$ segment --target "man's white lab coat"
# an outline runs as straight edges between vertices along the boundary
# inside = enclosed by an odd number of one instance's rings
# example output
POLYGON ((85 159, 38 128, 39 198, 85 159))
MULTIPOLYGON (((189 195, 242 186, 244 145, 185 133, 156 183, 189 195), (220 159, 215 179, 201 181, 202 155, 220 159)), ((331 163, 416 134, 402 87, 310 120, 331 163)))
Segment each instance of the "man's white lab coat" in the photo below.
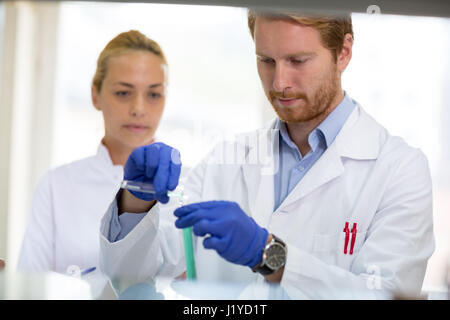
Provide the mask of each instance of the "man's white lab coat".
MULTIPOLYGON (((236 141, 219 144, 190 174, 184 187, 190 202, 217 200, 234 201, 260 225, 287 243, 287 260, 280 285, 290 293, 293 289, 301 291, 306 298, 358 298, 358 292, 379 288, 409 294, 419 294, 428 260, 434 250, 431 179, 426 157, 420 150, 409 147, 402 139, 391 135, 357 105, 332 144, 274 212, 274 174, 277 169, 277 152, 278 132, 269 128, 240 136, 236 141), (352 239, 351 232, 346 255, 344 249, 346 239, 345 222, 349 222, 349 229, 358 224, 353 253, 349 252, 352 239)), ((180 233, 174 226, 173 206, 155 205, 141 222, 122 240, 111 244, 107 239, 113 203, 103 219, 101 229, 101 267, 110 278, 115 289, 120 292, 133 283, 152 280, 157 276, 177 276, 184 271, 184 253, 180 233)), ((214 251, 204 249, 202 243, 198 240, 196 260, 199 279, 215 280, 256 281, 263 282, 263 277, 252 272, 249 268, 228 263, 214 251)))

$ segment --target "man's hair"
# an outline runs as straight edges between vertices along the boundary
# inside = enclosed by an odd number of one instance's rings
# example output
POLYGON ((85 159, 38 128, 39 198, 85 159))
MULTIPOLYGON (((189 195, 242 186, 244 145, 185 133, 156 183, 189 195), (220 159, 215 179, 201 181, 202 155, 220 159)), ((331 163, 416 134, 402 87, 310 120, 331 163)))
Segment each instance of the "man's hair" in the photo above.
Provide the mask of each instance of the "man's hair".
POLYGON ((140 32, 135 30, 130 30, 130 31, 121 33, 114 38, 107 44, 98 57, 96 71, 93 80, 93 84, 99 93, 100 91, 108 69, 108 63, 111 58, 134 51, 147 51, 161 58, 164 64, 167 65, 167 62, 163 52, 158 43, 150 39, 140 32))
POLYGON ((341 52, 346 34, 351 34, 352 38, 354 37, 353 32, 351 14, 335 16, 304 15, 293 12, 284 12, 274 13, 258 11, 249 8, 248 13, 248 24, 252 38, 254 38, 254 31, 256 19, 257 17, 261 17, 271 19, 284 19, 293 20, 300 24, 300 25, 312 27, 318 31, 321 37, 322 45, 331 51, 335 62, 337 61, 337 55, 341 52))

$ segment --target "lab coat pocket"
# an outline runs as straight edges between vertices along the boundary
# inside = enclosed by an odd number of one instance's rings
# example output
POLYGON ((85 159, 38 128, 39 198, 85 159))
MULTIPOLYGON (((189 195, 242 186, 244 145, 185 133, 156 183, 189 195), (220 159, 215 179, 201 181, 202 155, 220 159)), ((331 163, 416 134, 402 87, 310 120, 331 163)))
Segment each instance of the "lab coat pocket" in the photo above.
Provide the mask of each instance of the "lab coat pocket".
POLYGON ((352 233, 346 240, 346 233, 344 232, 333 234, 315 234, 313 242, 313 254, 325 263, 339 266, 346 269, 349 269, 353 260, 357 254, 365 239, 365 233, 357 233, 353 246, 352 254, 350 253, 352 244, 352 233), (347 244, 347 251, 344 250, 347 244))
POLYGON ((336 264, 338 248, 340 240, 340 234, 336 233, 337 234, 315 234, 313 238, 313 245, 312 252, 314 256, 315 256, 324 262, 328 264, 336 264))

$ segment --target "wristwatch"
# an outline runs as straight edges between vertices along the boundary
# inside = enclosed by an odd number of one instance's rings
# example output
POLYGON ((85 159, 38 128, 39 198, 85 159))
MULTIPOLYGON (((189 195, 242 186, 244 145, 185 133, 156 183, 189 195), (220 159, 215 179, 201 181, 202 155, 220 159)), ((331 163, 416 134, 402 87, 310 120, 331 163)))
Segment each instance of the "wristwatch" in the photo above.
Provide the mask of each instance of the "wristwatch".
POLYGON ((287 252, 287 248, 284 242, 276 236, 272 234, 272 239, 265 247, 263 251, 262 262, 252 269, 254 272, 258 272, 263 275, 269 275, 275 272, 285 265, 286 261, 287 252))

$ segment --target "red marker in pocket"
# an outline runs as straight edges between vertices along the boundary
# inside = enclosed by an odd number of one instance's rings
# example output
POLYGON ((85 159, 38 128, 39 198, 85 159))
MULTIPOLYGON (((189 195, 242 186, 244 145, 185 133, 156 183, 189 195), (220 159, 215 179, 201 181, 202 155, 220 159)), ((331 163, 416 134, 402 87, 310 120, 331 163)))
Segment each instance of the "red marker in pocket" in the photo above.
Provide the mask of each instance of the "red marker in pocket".
POLYGON ((345 224, 345 228, 344 228, 343 232, 345 232, 345 239, 344 250, 344 254, 347 254, 347 250, 349 239, 349 232, 350 232, 348 227, 349 223, 350 222, 346 222, 345 224))
POLYGON ((356 230, 357 224, 358 223, 354 223, 351 231, 352 235, 350 251, 350 255, 354 254, 353 253, 354 246, 356 238, 357 232, 357 228, 356 230))

